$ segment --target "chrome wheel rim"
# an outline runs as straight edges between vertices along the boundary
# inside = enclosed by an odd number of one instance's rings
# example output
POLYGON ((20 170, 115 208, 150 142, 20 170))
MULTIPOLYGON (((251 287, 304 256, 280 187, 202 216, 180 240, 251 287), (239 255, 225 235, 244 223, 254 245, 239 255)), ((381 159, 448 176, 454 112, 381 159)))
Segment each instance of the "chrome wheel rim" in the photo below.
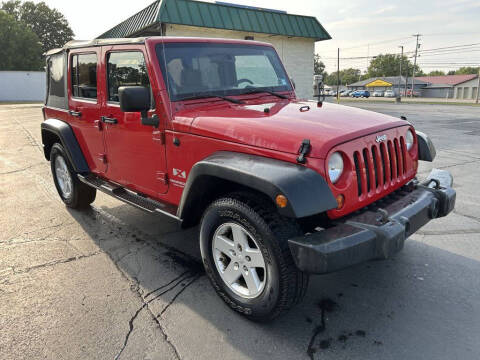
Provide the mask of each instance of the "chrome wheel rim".
POLYGON ((55 160, 55 172, 58 184, 61 192, 64 198, 68 198, 72 195, 73 184, 71 176, 66 163, 62 156, 57 156, 55 160))
POLYGON ((267 275, 264 257, 257 243, 252 235, 241 225, 234 223, 224 223, 215 231, 212 246, 213 256, 216 268, 221 278, 228 288, 238 295, 245 298, 254 298, 260 295, 265 286, 267 275))

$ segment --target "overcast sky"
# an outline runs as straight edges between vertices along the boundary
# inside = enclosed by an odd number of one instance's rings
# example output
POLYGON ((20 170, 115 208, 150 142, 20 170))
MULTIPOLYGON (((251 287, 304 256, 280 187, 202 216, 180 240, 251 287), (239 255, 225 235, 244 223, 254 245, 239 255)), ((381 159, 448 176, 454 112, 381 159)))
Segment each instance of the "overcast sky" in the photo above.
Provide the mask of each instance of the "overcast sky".
MULTIPOLYGON (((373 56, 377 54, 399 52, 398 45, 404 45, 406 53, 415 50, 415 38, 410 35, 417 33, 423 34, 420 41, 422 49, 430 49, 468 44, 479 43, 476 47, 465 48, 440 55, 436 53, 419 57, 419 63, 426 72, 436 68, 448 70, 458 67, 462 63, 480 64, 480 0, 405 0, 401 1, 369 0, 362 1, 354 0, 303 0, 299 1, 273 0, 261 0, 261 7, 285 10, 289 13, 315 16, 334 39, 317 43, 316 52, 320 54, 329 72, 336 70, 336 61, 337 47, 341 48, 341 57, 347 58, 373 56)), ((60 10, 68 19, 77 39, 90 39, 95 37, 147 6, 152 0, 127 1, 123 0, 84 0, 80 1, 62 0, 44 0, 47 4, 60 10)), ((364 70, 368 63, 368 59, 341 59, 341 68, 354 67, 364 70)), ((246 5, 258 6, 259 0, 235 0, 230 2, 246 5)))

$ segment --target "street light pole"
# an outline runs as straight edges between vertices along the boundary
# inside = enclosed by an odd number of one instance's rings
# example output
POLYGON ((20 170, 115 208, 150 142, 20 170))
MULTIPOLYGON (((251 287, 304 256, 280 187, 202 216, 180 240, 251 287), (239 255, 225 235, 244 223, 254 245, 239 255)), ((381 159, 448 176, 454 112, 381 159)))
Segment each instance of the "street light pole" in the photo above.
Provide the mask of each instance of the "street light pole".
POLYGON ((339 103, 339 96, 340 78, 340 48, 338 48, 337 65, 337 99, 337 103, 339 103))
POLYGON ((401 90, 400 92, 401 82, 402 72, 403 54, 404 48, 403 46, 399 46, 401 49, 400 67, 400 71, 398 85, 398 97, 402 98, 401 97, 401 90))
POLYGON ((479 102, 480 85, 480 68, 479 66, 478 77, 477 87, 476 100, 476 104, 480 103, 479 102))
POLYGON ((413 69, 412 81, 411 94, 411 98, 413 98, 414 88, 415 71, 417 60, 418 51, 419 43, 418 45, 419 37, 422 35, 417 33, 418 34, 411 35, 415 37, 416 37, 416 42, 415 57, 413 69))

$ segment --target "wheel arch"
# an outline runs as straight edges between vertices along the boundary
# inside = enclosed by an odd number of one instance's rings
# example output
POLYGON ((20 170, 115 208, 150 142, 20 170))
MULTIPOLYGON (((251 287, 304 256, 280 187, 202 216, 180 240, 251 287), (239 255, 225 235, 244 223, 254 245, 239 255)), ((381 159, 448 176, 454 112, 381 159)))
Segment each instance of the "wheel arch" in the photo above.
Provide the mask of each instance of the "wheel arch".
POLYGON ((44 153, 46 160, 50 160, 50 153, 52 146, 56 143, 60 143, 64 147, 66 154, 74 169, 78 173, 89 173, 90 171, 89 167, 78 142, 72 129, 68 123, 57 119, 48 119, 41 123, 41 131, 44 153))
POLYGON ((274 204, 277 195, 282 194, 289 200, 286 208, 275 207, 281 215, 292 218, 301 218, 321 213, 336 207, 337 203, 324 178, 318 173, 313 170, 300 165, 255 155, 222 151, 214 154, 194 165, 188 177, 176 215, 183 220, 182 227, 188 227, 197 224, 203 212, 208 205, 217 198, 225 194, 240 190, 250 191, 266 198, 274 204))

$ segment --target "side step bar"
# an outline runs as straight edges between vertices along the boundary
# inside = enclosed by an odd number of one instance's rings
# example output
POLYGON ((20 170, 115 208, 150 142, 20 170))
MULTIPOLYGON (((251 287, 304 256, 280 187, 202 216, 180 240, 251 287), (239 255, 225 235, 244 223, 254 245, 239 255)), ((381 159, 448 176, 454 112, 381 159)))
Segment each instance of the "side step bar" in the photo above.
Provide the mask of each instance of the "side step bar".
POLYGON ((176 216, 177 207, 159 202, 149 198, 144 195, 139 194, 124 188, 118 185, 100 178, 94 175, 86 175, 77 174, 79 180, 86 184, 114 197, 115 198, 150 213, 158 213, 166 215, 179 221, 182 220, 176 216))

